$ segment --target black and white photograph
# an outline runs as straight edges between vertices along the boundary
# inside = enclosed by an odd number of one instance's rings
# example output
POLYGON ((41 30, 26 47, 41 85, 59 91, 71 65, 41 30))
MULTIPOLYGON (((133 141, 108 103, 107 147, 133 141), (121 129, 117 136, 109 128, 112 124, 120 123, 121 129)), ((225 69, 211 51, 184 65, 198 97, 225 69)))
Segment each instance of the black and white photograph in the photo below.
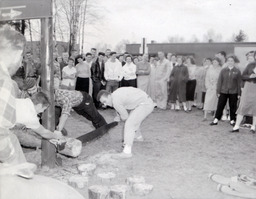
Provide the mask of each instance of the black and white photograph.
POLYGON ((0 199, 237 199, 256 199, 256 22, 256 0, 250 0, 102 0, 0 0, 0 199))

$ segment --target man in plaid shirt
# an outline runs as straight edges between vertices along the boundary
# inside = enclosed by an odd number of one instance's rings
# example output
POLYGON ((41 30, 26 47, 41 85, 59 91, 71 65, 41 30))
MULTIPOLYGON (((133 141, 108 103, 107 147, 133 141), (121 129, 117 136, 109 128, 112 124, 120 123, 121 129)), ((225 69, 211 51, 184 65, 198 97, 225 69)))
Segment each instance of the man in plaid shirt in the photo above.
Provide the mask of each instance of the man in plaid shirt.
POLYGON ((15 93, 12 78, 11 80, 11 75, 14 75, 15 73, 21 65, 23 49, 25 44, 25 37, 13 29, 6 25, 0 28, 0 50, 1 48, 0 57, 0 119, 0 162, 10 163, 15 164, 26 162, 25 158, 18 140, 17 137, 9 132, 9 128, 14 127, 16 120, 16 112, 15 93))
POLYGON ((55 119, 58 123, 57 130, 62 131, 67 120, 70 114, 70 112, 72 108, 80 115, 91 121, 93 125, 96 129, 102 126, 107 124, 105 120, 102 115, 98 112, 93 102, 92 98, 88 93, 74 90, 70 90, 60 89, 59 90, 57 86, 55 86, 56 90, 55 91, 55 98, 56 106, 57 106, 61 107, 62 111, 61 110, 61 115, 58 122, 58 118, 55 119))

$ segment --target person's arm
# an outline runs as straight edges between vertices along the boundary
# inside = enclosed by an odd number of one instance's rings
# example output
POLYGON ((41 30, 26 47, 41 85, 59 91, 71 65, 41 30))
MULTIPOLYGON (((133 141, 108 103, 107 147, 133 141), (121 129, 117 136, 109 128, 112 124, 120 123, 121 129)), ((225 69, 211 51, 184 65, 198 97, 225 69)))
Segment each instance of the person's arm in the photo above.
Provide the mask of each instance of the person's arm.
POLYGON ((56 134, 46 129, 41 125, 40 124, 39 128, 33 129, 31 129, 37 133, 37 134, 46 139, 60 139, 64 136, 62 136, 58 134, 56 134))
POLYGON ((221 89, 222 85, 222 81, 223 69, 222 69, 219 75, 217 85, 217 94, 219 97, 221 89))
POLYGON ((108 67, 107 62, 105 65, 104 73, 104 77, 107 82, 109 80, 108 67))
POLYGON ((149 75, 151 71, 151 68, 149 63, 147 64, 147 68, 148 69, 144 70, 144 75, 149 75))
POLYGON ((242 96, 241 95, 241 82, 242 84, 241 73, 239 69, 238 71, 237 83, 238 93, 238 97, 242 96))
POLYGON ((118 77, 118 81, 121 81, 123 78, 124 75, 123 72, 124 74, 123 69, 121 62, 118 66, 118 73, 119 73, 118 77))
POLYGON ((127 120, 127 119, 129 115, 127 111, 124 106, 118 103, 115 103, 114 106, 115 110, 117 111, 120 116, 121 120, 123 121, 127 120))
POLYGON ((62 113, 59 120, 59 123, 56 129, 59 131, 62 131, 69 116, 70 115, 63 113, 65 114, 62 113))

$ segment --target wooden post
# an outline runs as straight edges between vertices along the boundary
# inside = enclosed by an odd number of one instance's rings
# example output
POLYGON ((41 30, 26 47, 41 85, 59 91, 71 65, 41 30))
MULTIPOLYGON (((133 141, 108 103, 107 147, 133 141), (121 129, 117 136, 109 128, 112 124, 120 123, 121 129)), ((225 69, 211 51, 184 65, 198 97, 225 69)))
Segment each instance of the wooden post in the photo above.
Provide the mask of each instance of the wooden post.
MULTIPOLYGON (((52 17, 48 17, 50 18, 45 18, 41 19, 41 64, 42 68, 41 81, 42 90, 47 94, 50 100, 51 104, 50 106, 43 115, 43 126, 48 129, 52 131, 56 130, 55 129, 55 112, 54 103, 53 70, 53 28, 52 17)), ((42 166, 47 166, 52 169, 55 165, 56 161, 56 151, 55 146, 46 140, 42 140, 42 166)))

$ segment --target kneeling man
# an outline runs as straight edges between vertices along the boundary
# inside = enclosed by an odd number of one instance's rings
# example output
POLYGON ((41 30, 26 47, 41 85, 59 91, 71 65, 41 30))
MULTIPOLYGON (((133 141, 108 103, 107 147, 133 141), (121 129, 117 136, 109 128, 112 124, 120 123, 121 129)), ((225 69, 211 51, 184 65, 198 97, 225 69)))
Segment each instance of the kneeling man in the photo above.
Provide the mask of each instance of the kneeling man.
POLYGON ((98 93, 97 98, 102 104, 107 105, 113 107, 117 111, 120 116, 121 120, 125 121, 124 132, 124 148, 122 153, 117 156, 123 158, 127 158, 132 156, 131 150, 135 136, 135 134, 140 136, 142 139, 140 132, 140 126, 144 119, 152 112, 154 108, 154 104, 151 98, 143 91, 137 88, 131 87, 123 87, 118 89, 112 93, 107 92, 106 90, 102 90, 98 93), (127 112, 130 111, 130 113, 127 112))

